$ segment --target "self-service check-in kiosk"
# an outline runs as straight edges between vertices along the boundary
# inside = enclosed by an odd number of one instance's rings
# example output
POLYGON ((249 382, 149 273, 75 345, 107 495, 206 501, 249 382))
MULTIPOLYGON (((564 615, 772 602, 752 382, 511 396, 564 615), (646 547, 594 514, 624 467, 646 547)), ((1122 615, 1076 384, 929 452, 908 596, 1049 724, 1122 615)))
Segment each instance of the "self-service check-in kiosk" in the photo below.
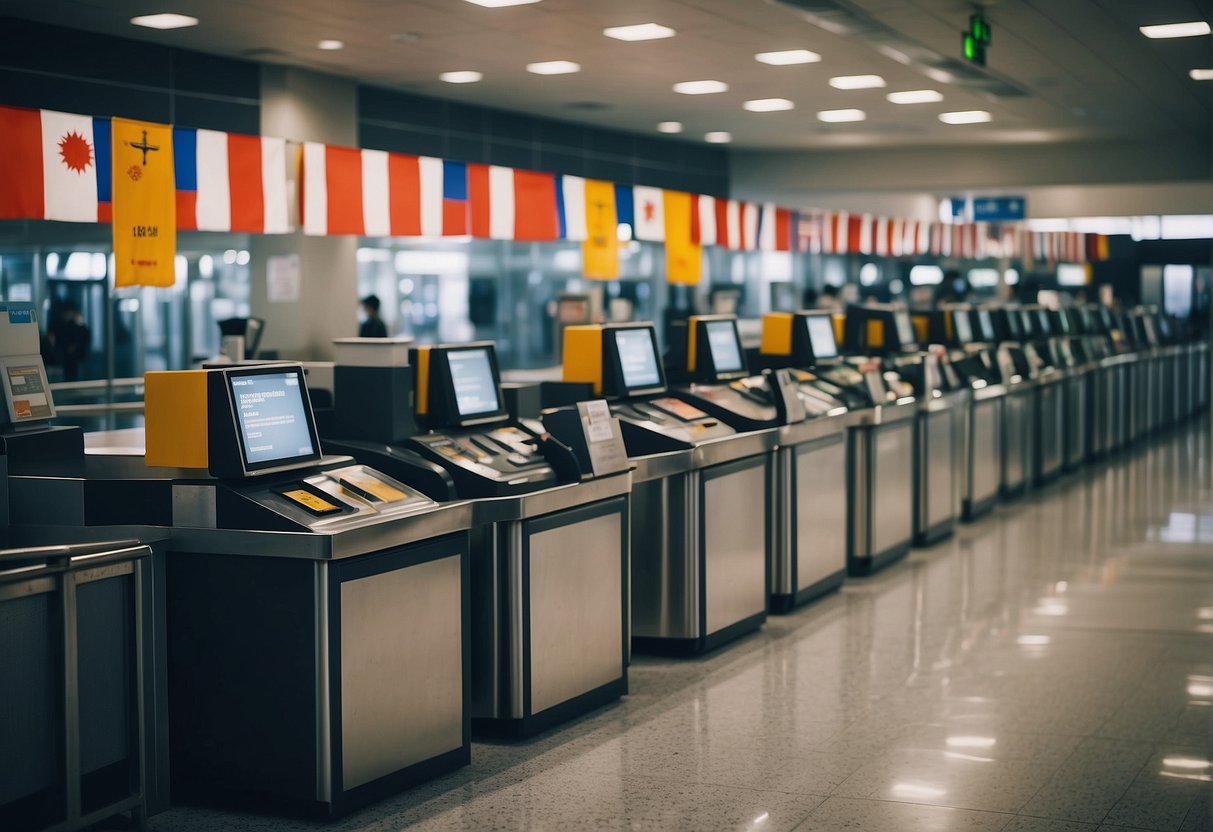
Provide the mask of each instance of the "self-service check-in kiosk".
POLYGON ((845 390, 817 375, 817 370, 827 370, 840 356, 829 312, 798 312, 794 313, 769 313, 762 320, 761 354, 768 367, 784 367, 794 381, 809 419, 784 426, 775 459, 775 511, 772 518, 771 573, 771 610, 783 613, 840 586, 847 575, 847 443, 848 429, 854 417, 846 402, 845 390))
POLYGON ((850 575, 867 575, 907 555, 914 536, 916 482, 914 456, 918 403, 911 386, 890 366, 883 365, 880 355, 914 342, 913 323, 904 309, 849 306, 843 324, 843 344, 850 357, 849 366, 859 370, 871 392, 873 406, 860 412, 852 425, 848 450, 850 494, 849 499, 848 567, 850 575))
POLYGON ((449 473, 459 498, 472 498, 472 725, 478 733, 510 737, 529 736, 613 700, 627 692, 627 582, 631 477, 620 431, 603 402, 585 402, 571 420, 553 416, 551 425, 515 421, 507 411, 492 343, 422 346, 410 353, 417 380, 416 410, 424 429, 405 444, 449 473))
POLYGON ((1053 480, 1061 473, 1064 459, 1065 425, 1065 385, 1068 373, 1069 358, 1066 343, 1054 336, 1052 319, 1048 310, 1040 305, 1029 305, 1019 309, 1024 328, 1043 364, 1036 375, 1033 396, 1034 445, 1031 457, 1031 479, 1034 485, 1042 485, 1053 480))
POLYGON ((399 480, 347 457, 323 457, 301 366, 281 364, 146 375, 146 462, 194 471, 172 484, 172 543, 167 559, 168 677, 173 790, 176 799, 258 804, 292 811, 336 815, 469 762, 470 627, 468 541, 472 510, 465 502, 440 505, 399 480))
MULTIPOLYGON (((619 420, 628 454, 635 464, 631 531, 632 641, 635 649, 680 654, 703 653, 762 626, 767 614, 767 519, 769 512, 769 459, 779 434, 774 430, 740 432, 694 402, 707 403, 703 396, 688 400, 668 390, 652 323, 568 327, 564 334, 563 381, 583 383, 610 401, 610 413, 619 420)), ((729 366, 732 350, 716 357, 715 366, 729 366)), ((721 398, 710 396, 714 406, 721 406, 721 398)))
POLYGON ((997 339, 997 358, 1002 380, 1007 392, 1004 404, 1001 443, 1001 480, 1000 493, 1003 499, 1021 495, 1031 485, 1031 465, 1035 433, 1033 397, 1036 377, 1042 365, 1031 344, 1027 343, 1022 317, 1017 307, 999 306, 990 308, 997 339))

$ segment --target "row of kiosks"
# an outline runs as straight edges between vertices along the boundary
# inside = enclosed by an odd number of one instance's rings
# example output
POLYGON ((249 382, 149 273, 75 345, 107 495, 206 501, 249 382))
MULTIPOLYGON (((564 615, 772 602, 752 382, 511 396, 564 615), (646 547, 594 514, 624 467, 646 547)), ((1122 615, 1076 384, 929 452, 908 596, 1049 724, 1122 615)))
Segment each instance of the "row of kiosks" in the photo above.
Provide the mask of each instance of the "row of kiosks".
POLYGON ((440 504, 400 480, 348 457, 323 455, 303 369, 299 365, 279 364, 210 370, 146 374, 146 463, 193 471, 171 480, 172 531, 167 574, 168 692, 174 800, 252 804, 295 812, 336 815, 470 762, 470 622, 469 541, 470 507, 464 503, 440 504))
POLYGON ((774 427, 784 420, 758 380, 750 378, 735 322, 729 317, 692 318, 678 340, 682 343, 670 369, 686 383, 670 388, 652 323, 566 327, 563 348, 563 381, 588 385, 593 395, 605 397, 621 427, 626 450, 634 465, 631 564, 632 645, 636 650, 678 654, 699 654, 761 627, 767 616, 770 457, 779 437, 774 427))
POLYGON ((619 428, 602 402, 586 402, 576 412, 536 419, 513 418, 508 411, 493 343, 423 346, 410 351, 407 364, 393 361, 378 367, 337 366, 335 374, 336 424, 346 426, 340 439, 326 439, 326 448, 351 454, 423 489, 438 500, 468 500, 471 508, 471 712, 476 734, 517 738, 531 735, 621 697, 627 690, 627 607, 626 590, 631 473, 619 428), (408 395, 375 399, 375 390, 408 390, 408 395))

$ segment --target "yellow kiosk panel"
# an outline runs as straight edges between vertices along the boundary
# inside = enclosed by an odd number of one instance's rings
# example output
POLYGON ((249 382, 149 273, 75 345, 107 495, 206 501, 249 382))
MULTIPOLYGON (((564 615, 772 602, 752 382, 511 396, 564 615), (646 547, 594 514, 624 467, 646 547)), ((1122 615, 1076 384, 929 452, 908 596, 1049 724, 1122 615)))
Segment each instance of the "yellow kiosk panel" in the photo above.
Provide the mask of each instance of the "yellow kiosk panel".
POLYGON ((601 395, 603 388, 603 366, 602 349, 603 327, 599 325, 579 325, 566 327, 563 333, 562 378, 566 382, 592 383, 594 394, 601 395))
POLYGON ((794 317, 791 313, 781 312, 772 312, 763 316, 762 323, 762 332, 760 349, 762 354, 786 356, 791 354, 794 317))
POLYGON ((205 469, 209 466, 208 427, 207 371, 203 370, 147 372, 144 377, 145 391, 145 461, 148 466, 205 469))

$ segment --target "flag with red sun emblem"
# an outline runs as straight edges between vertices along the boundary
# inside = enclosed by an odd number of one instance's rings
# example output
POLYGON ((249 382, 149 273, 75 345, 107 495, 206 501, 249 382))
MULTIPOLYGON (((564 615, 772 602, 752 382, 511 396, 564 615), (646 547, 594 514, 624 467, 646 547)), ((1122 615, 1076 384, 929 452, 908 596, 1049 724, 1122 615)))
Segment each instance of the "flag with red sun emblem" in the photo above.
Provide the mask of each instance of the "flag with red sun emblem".
POLYGON ((88 116, 46 111, 0 108, 0 218, 40 219, 82 222, 98 222, 98 163, 94 132, 94 119, 88 116))
POLYGON ((661 242, 665 240, 664 196, 662 189, 648 186, 633 186, 634 215, 634 237, 638 240, 661 242))

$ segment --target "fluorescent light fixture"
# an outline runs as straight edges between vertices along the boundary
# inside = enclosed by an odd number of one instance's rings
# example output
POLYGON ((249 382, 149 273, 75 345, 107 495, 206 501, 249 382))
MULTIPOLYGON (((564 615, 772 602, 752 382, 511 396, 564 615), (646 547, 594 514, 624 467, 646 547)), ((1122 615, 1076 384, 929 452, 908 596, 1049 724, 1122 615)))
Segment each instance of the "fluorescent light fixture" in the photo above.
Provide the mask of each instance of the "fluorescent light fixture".
POLYGON ((942 113, 938 117, 941 122, 952 125, 972 124, 989 122, 992 118, 991 114, 987 111, 979 110, 973 110, 969 111, 958 111, 942 113))
POLYGON ((1190 70, 1189 76, 1192 80, 1199 81, 1208 81, 1213 80, 1213 68, 1199 68, 1190 70))
POLYGON ((751 112, 768 112, 792 110, 795 106, 793 102, 787 99, 779 98, 772 98, 768 99, 758 99, 745 101, 743 104, 744 109, 751 112))
POLYGON ((1017 640, 1017 645, 1027 647, 1039 647, 1048 646, 1051 642, 1051 637, 1044 635, 1022 635, 1017 640))
POLYGON ((883 87, 887 84, 882 77, 877 75, 855 75, 853 76, 837 76, 829 79, 830 86, 842 90, 851 90, 877 88, 883 87))
POLYGON ((833 110, 819 111, 816 116, 819 121, 830 123, 855 122, 866 120, 866 114, 863 110, 855 109, 841 109, 833 110))
POLYGON ((911 284, 916 286, 929 285, 938 285, 942 283, 943 279, 943 271, 939 266, 931 265, 917 265, 910 268, 909 279, 911 284))
POLYGON ((983 736, 948 736, 945 741, 948 746, 954 748, 991 748, 996 745, 996 738, 983 736))
POLYGON ((580 64, 574 62, 563 60, 531 63, 526 66, 527 71, 535 74, 544 75, 548 75, 569 74, 579 72, 581 68, 580 64))
POLYGON ((506 7, 536 3, 541 0, 468 0, 466 1, 482 7, 493 8, 506 7))
POLYGON ((725 131, 713 131, 705 134, 705 141, 709 143, 730 143, 732 140, 732 133, 725 131))
POLYGON ((479 82, 484 77, 479 71, 464 70, 462 71, 452 71, 442 73, 439 77, 443 82, 458 84, 472 83, 479 82))
POLYGON ((196 17, 171 13, 158 13, 133 17, 129 20, 133 25, 162 30, 166 30, 196 26, 200 22, 196 17))
POLYGON ((896 104, 913 104, 938 102, 943 100, 943 96, 939 91, 928 89, 914 90, 889 93, 886 97, 889 102, 896 104))
POLYGON ((345 45, 343 41, 332 39, 322 39, 317 44, 317 48, 326 51, 333 51, 342 50, 345 45))
POLYGON ((1198 36, 1210 34, 1211 30, 1209 23, 1205 21, 1188 22, 1143 26, 1139 27, 1142 34, 1151 39, 1165 39, 1198 36))
POLYGON ((690 95, 713 94, 725 92, 729 89, 728 85, 724 82, 716 80, 701 80, 697 81, 680 82, 673 85, 673 91, 678 93, 690 95))
POLYGON ((821 61, 821 56, 817 53, 803 49, 789 50, 758 53, 754 56, 757 61, 770 65, 779 66, 812 63, 821 61))
POLYGON ((602 31, 605 36, 619 40, 631 42, 669 38, 677 33, 671 28, 654 23, 646 23, 634 25, 607 28, 602 31))
POLYGON ((660 122, 657 126, 657 130, 662 133, 671 134, 681 133, 683 130, 683 126, 681 122, 673 121, 667 121, 665 122, 660 122))

